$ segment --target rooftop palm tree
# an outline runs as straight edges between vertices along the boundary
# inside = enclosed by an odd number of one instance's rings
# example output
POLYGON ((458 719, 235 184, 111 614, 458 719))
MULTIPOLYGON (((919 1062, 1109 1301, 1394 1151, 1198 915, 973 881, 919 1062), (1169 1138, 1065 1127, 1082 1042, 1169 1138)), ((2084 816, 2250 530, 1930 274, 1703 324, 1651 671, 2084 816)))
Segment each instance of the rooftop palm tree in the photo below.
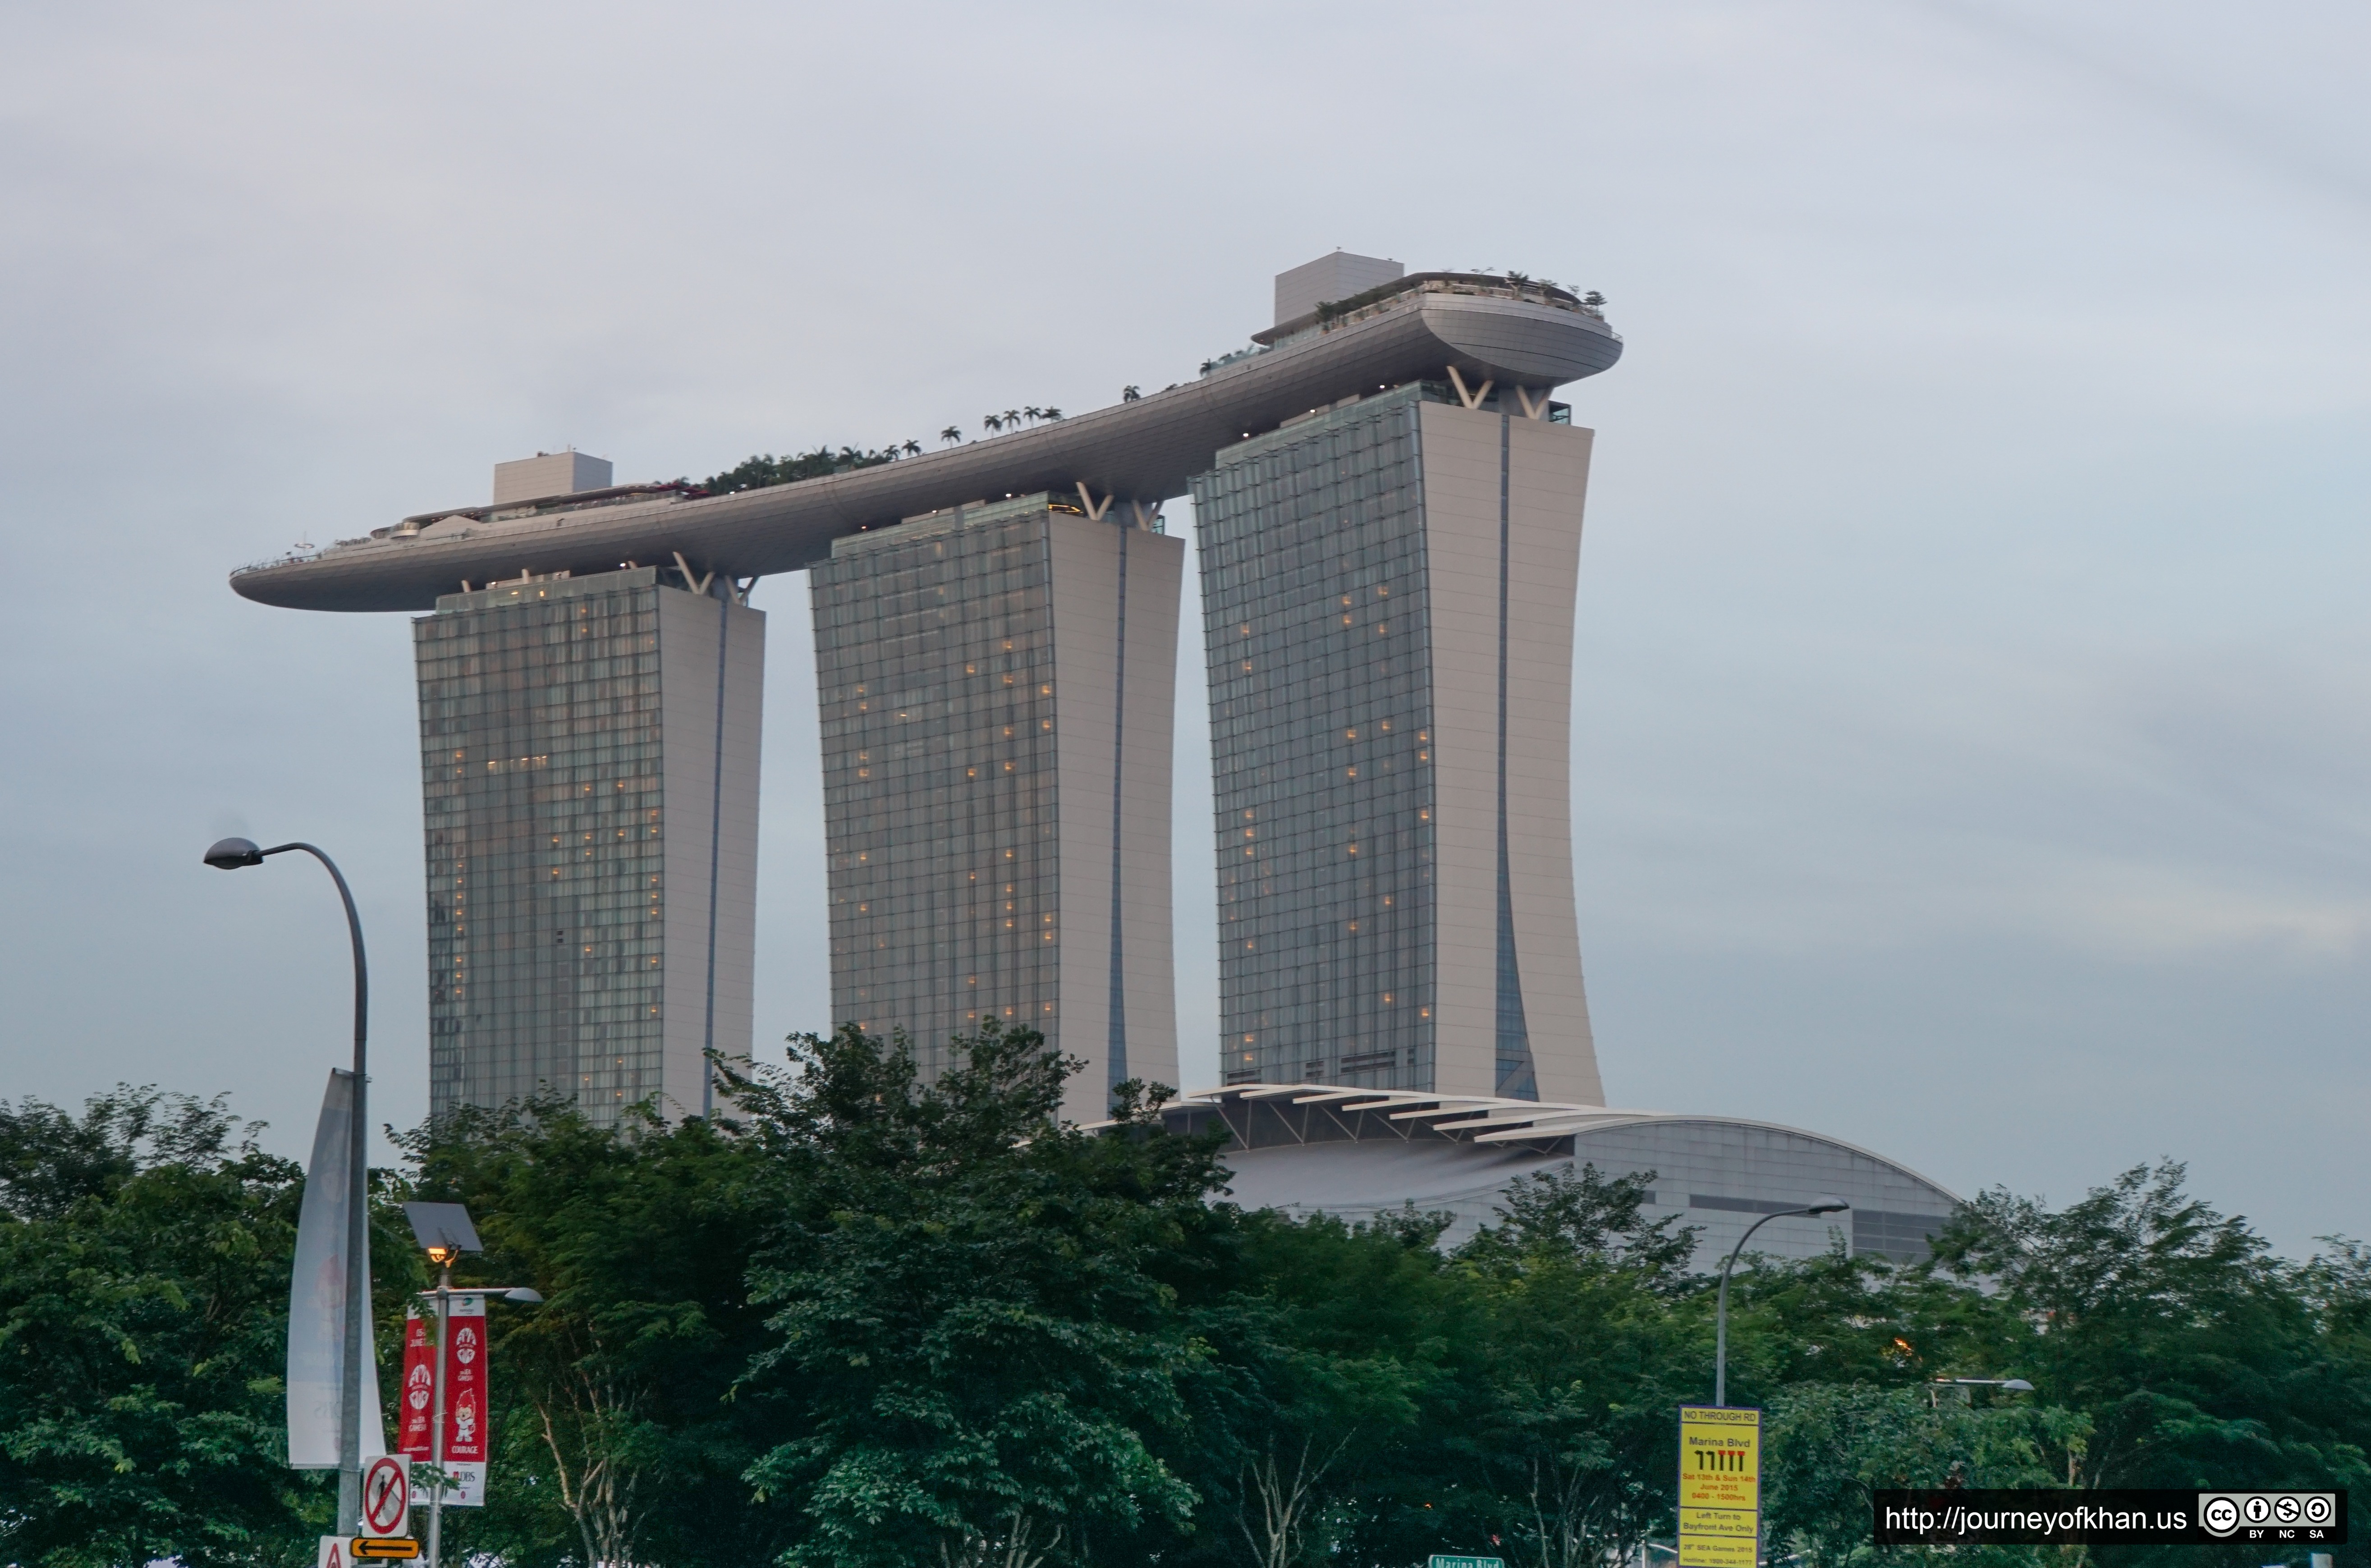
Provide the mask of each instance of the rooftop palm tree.
POLYGON ((1040 418, 1042 410, 1035 406, 1028 406, 1022 410, 1024 418, 1030 422, 1034 423, 1040 418))
POLYGON ((991 434, 1001 432, 1004 423, 1002 418, 994 412, 982 415, 982 423, 991 434))
POLYGON ((1005 423, 1009 427, 1020 424, 1022 421, 1022 410, 1015 409, 1010 409, 1005 411, 1004 418, 1005 423))
POLYGON ((941 432, 940 438, 943 443, 949 444, 960 444, 962 440, 962 432, 959 427, 949 425, 941 432))
POLYGON ((1043 418, 1049 422, 1058 421, 1063 417, 1062 412, 1058 408, 1051 407, 1047 407, 1040 411, 1043 418))
POLYGON ((924 450, 919 441, 910 438, 903 444, 901 450, 905 456, 919 456, 924 450))

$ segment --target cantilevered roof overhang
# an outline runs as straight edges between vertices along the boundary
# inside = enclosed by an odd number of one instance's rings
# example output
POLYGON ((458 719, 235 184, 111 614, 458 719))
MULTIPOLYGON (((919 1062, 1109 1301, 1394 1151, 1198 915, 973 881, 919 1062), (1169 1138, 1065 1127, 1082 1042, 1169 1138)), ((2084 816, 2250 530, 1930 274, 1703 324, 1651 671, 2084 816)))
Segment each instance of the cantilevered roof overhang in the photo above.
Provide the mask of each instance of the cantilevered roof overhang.
POLYGON ((322 611, 422 611, 467 582, 614 570, 627 560, 665 565, 679 552, 695 571, 744 578, 797 571, 828 556, 832 539, 948 506, 1044 490, 1070 493, 1081 483, 1094 495, 1151 505, 1180 494, 1222 447, 1343 398, 1457 371, 1470 389, 1487 382, 1543 397, 1549 388, 1612 367, 1623 343, 1597 317, 1560 305, 1477 293, 1413 292, 1344 321, 1221 365, 1195 382, 1038 427, 908 459, 782 486, 715 497, 667 495, 494 520, 456 514, 412 533, 376 537, 241 570, 230 577, 234 591, 259 603, 322 611))
MULTIPOLYGON (((1189 1132, 1211 1115, 1233 1136, 1231 1147, 1243 1150, 1341 1142, 1440 1142, 1572 1152, 1563 1140, 1580 1135, 1649 1124, 1717 1129, 1727 1136, 1756 1130, 1825 1144, 1900 1172, 1957 1205, 1957 1195, 1909 1168, 1843 1139, 1778 1124, 1735 1117, 1667 1113, 1396 1090, 1344 1090, 1335 1086, 1302 1084, 1244 1084, 1189 1092, 1168 1103, 1162 1117, 1172 1132, 1189 1132)), ((1090 1124, 1090 1131, 1116 1124, 1107 1122, 1090 1124)))

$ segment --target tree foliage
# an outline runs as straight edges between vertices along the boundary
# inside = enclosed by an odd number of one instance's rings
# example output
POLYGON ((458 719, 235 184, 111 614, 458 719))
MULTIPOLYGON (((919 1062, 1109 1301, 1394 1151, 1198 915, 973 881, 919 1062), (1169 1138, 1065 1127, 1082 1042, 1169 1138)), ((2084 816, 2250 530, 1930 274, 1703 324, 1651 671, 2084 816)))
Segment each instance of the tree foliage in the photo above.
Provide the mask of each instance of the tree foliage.
MULTIPOLYGON (((1766 1422, 1764 1506, 1771 1539, 1787 1542, 1810 1568, 1852 1568, 1885 1558, 1931 1556, 1929 1551, 1876 1549, 1870 1527, 1876 1491, 1897 1488, 2030 1488, 2059 1485, 2048 1457, 2081 1438, 2085 1419, 2058 1406, 1979 1404, 1909 1388, 1888 1388, 1861 1383, 1818 1382, 1800 1385, 1777 1395, 1766 1422)), ((1950 1561, 1983 1567, 2037 1564, 2048 1554, 2037 1548, 1954 1548, 1950 1561)))
POLYGON ((334 1510, 327 1478, 286 1469, 284 1407, 285 1320, 303 1173, 295 1164, 263 1154, 221 1103, 124 1086, 90 1101, 80 1117, 36 1100, 0 1104, 0 1562, 77 1568, 175 1559, 192 1567, 309 1561, 311 1538, 334 1510))
POLYGON ((766 1560, 782 1538, 764 1511, 749 1510, 742 1473, 758 1454, 771 1412, 765 1397, 734 1398, 736 1374, 766 1343, 746 1280, 752 1239, 770 1218, 758 1149, 703 1118, 670 1123, 638 1106, 614 1129, 593 1125, 571 1101, 553 1097, 494 1111, 465 1109, 404 1140, 416 1166, 418 1196, 468 1204, 488 1251, 467 1261, 457 1278, 532 1286, 547 1298, 538 1309, 492 1302, 494 1485, 487 1506, 447 1515, 456 1547, 522 1563, 766 1560))
MULTIPOLYGON (((532 1285, 543 1306, 494 1305, 491 1504, 445 1516, 451 1558, 518 1568, 781 1563, 789 1568, 1408 1565, 1436 1551, 1495 1554, 1517 1568, 1613 1568, 1670 1535, 1674 1480, 1672 1409, 1710 1394, 1713 1297, 1690 1230, 1648 1216, 1648 1176, 1551 1170, 1509 1186, 1491 1224, 1448 1248, 1449 1216, 1405 1211, 1356 1225, 1234 1207, 1215 1140, 1164 1132, 1159 1086, 1123 1085, 1113 1123, 1091 1132, 1059 1122, 1065 1063, 1033 1032, 989 1028, 927 1083, 902 1040, 801 1038, 786 1066, 721 1064, 717 1114, 671 1118, 651 1105, 597 1125, 561 1097, 453 1115, 405 1137, 406 1175, 382 1178, 377 1254, 383 1340, 422 1276, 387 1205, 405 1194, 468 1204, 489 1250, 457 1269, 457 1284, 532 1285)), ((1802 1262, 1744 1259, 1731 1295, 1731 1391, 1766 1414, 1765 1502, 1772 1555, 1836 1568, 1932 1554, 1869 1546, 1870 1495, 1884 1486, 2364 1485, 2371 1388, 2371 1253, 2342 1239, 2298 1263, 2186 1191, 2180 1166, 2130 1170, 2064 1208, 1995 1191, 1974 1200, 1919 1262, 1834 1251, 1802 1262), (2029 1379, 2033 1395, 1953 1392, 1951 1377, 2029 1379)), ((328 1480, 283 1468, 280 1384, 286 1283, 302 1173, 260 1153, 220 1105, 127 1089, 73 1113, 0 1102, 0 1563, 296 1563, 328 1513, 328 1480)), ((2066 1555, 2009 1549, 1960 1552, 1974 1568, 2018 1568, 2066 1555)), ((2083 1552, 2113 1568, 2166 1553, 2083 1552)))
POLYGON ((878 451, 846 445, 835 450, 822 445, 809 452, 777 455, 756 454, 732 467, 699 482, 701 489, 716 493, 733 493, 786 484, 894 462, 901 455, 901 447, 894 444, 878 451))
POLYGON ((1219 1182, 1213 1147, 1162 1137, 1139 1115, 1116 1137, 1093 1136, 1057 1122, 1066 1066, 1035 1034, 989 1026, 933 1086, 919 1083, 909 1051, 885 1050, 854 1030, 806 1043, 795 1076, 737 1077, 730 1086, 746 1131, 781 1178, 772 1193, 777 1217, 755 1256, 749 1282, 771 1338, 750 1366, 743 1388, 778 1392, 792 1412, 791 1428, 747 1472, 757 1496, 794 1506, 807 1527, 784 1561, 815 1564, 1001 1562, 1186 1522, 1195 1496, 1155 1447, 1186 1421, 1176 1380, 1195 1351, 1177 1329, 1175 1305, 1219 1222, 1202 1201, 1219 1182))

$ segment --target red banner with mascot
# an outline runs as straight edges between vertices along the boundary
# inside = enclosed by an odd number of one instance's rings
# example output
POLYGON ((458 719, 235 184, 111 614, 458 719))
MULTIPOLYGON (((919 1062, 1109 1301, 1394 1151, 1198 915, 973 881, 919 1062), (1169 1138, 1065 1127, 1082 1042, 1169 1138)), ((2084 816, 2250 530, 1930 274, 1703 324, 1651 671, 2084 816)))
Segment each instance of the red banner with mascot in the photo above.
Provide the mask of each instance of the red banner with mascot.
MULTIPOLYGON (((451 1482, 442 1494, 445 1506, 472 1506, 483 1504, 489 1444, 488 1367, 485 1298, 482 1294, 456 1292, 451 1297, 443 1366, 445 1426, 443 1467, 451 1482)), ((436 1399, 431 1343, 434 1320, 415 1309, 407 1316, 401 1397, 399 1401, 399 1451, 421 1466, 432 1465, 432 1425, 436 1399)), ((418 1481, 423 1503, 428 1493, 428 1477, 418 1481)))

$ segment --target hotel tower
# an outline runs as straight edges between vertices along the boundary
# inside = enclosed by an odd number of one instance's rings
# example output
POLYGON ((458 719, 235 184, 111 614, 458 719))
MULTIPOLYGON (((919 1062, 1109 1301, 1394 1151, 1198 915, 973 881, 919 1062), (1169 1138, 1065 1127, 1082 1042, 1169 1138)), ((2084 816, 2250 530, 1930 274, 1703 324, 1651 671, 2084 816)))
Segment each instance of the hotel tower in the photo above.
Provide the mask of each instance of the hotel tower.
POLYGON ((232 574, 234 590, 261 603, 324 610, 416 612, 429 926, 432 1101, 438 1110, 558 1091, 601 1117, 650 1094, 688 1112, 710 1103, 705 1052, 750 1049, 763 617, 747 602, 760 576, 809 571, 821 709, 834 1019, 909 1037, 926 1071, 943 1067, 949 1041, 991 1018, 1026 1024, 1085 1064, 1065 1110, 1091 1121, 1123 1078, 1177 1081, 1169 879, 1170 736, 1185 548, 1161 520, 1163 502, 1193 496, 1216 775, 1220 905, 1218 941, 1225 1080, 1595 1104, 1601 1095, 1579 964, 1567 805, 1571 617, 1590 438, 1550 394, 1616 363, 1622 346, 1591 301, 1517 275, 1423 272, 1340 251, 1278 277, 1274 324, 1186 382, 1084 414, 884 465, 726 496, 678 483, 616 485, 603 462, 569 452, 502 466, 492 504, 445 509, 232 574))

